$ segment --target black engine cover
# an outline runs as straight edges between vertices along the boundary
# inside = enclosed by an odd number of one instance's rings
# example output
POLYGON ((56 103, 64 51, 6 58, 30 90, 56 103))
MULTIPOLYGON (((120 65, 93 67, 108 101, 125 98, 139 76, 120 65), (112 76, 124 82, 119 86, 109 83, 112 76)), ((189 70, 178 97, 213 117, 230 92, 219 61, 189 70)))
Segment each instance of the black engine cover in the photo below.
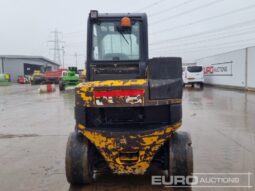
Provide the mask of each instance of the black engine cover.
POLYGON ((164 57, 160 58, 156 58, 150 59, 148 67, 149 88, 150 94, 150 99, 181 99, 182 97, 182 62, 181 58, 171 57, 164 57))

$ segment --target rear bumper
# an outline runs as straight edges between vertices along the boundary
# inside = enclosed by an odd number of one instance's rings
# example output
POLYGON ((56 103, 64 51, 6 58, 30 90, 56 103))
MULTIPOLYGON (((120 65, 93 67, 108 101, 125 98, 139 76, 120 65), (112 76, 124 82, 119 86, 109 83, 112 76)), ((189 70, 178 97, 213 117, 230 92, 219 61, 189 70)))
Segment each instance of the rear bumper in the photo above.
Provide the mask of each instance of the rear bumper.
POLYGON ((75 86, 79 84, 79 81, 64 81, 64 84, 67 86, 75 86))
POLYGON ((98 81, 82 83, 77 86, 76 91, 76 106, 91 107, 95 108, 112 107, 131 107, 163 105, 180 104, 182 100, 182 83, 178 80, 152 80, 148 81, 147 79, 134 79, 132 80, 116 80, 98 81), (142 94, 133 95, 109 96, 106 95, 100 96, 95 95, 95 92, 100 91, 98 92, 105 91, 103 92, 112 91, 116 91, 114 90, 129 91, 143 90, 142 94))
POLYGON ((51 82, 59 82, 60 78, 58 77, 46 77, 45 80, 51 82))
POLYGON ((30 81, 34 84, 40 84, 46 80, 43 78, 35 78, 30 81))
POLYGON ((195 80, 193 81, 188 81, 183 83, 185 84, 189 84, 200 83, 204 83, 204 81, 200 80, 195 80))
POLYGON ((204 83, 204 78, 190 79, 185 78, 184 80, 183 78, 183 83, 186 84, 199 83, 204 83))
POLYGON ((129 130, 124 131, 100 130, 96 130, 91 128, 87 128, 79 123, 77 128, 78 128, 80 132, 92 142, 97 148, 103 156, 112 172, 118 174, 144 174, 148 168, 154 156, 161 146, 170 138, 171 134, 177 130, 181 125, 181 121, 176 123, 168 126, 162 126, 149 129, 145 130, 141 129, 142 130, 128 131, 129 130))

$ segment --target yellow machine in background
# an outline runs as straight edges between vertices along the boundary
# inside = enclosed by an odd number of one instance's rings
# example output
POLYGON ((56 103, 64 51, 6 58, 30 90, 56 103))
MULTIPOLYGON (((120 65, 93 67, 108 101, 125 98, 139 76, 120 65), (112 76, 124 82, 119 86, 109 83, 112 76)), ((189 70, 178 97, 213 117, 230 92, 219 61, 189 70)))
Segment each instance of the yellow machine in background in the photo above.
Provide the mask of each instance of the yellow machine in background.
POLYGON ((43 72, 42 74, 40 70, 36 70, 32 73, 34 74, 31 76, 31 83, 32 85, 41 84, 44 80, 45 82, 45 76, 44 78, 43 72))
POLYGON ((0 85, 3 86, 10 85, 11 78, 10 74, 0 74, 0 85))

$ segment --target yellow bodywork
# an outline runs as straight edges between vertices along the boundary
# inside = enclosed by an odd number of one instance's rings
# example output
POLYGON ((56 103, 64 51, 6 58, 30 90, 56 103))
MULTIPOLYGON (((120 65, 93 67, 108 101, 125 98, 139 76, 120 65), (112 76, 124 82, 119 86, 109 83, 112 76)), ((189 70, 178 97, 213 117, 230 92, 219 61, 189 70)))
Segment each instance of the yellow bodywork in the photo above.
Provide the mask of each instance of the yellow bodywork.
POLYGON ((31 75, 31 80, 34 80, 35 77, 43 77, 43 75, 40 70, 35 70, 33 73, 32 77, 31 75))
MULTIPOLYGON (((127 131, 123 132, 120 127, 118 132, 110 130, 110 128, 106 130, 97 130, 92 127, 88 128, 78 122, 77 127, 81 133, 91 141, 97 148, 106 161, 109 167, 114 173, 121 174, 144 174, 148 168, 155 154, 160 148, 170 137, 174 131, 181 126, 181 121, 172 125, 152 128, 145 130, 142 128, 135 131, 127 131)), ((180 104, 182 99, 156 100, 150 100, 148 93, 148 79, 135 79, 133 80, 117 80, 95 81, 87 82, 79 84, 76 89, 76 104, 80 107, 108 107, 104 105, 97 105, 94 95, 94 92, 99 90, 134 89, 144 90, 146 92, 142 98, 143 100, 139 106, 174 104, 180 104)), ((116 102, 110 106, 117 107, 131 107, 134 105, 123 102, 122 103, 116 102)))
POLYGON ((106 86, 110 87, 114 87, 118 86, 122 87, 129 86, 139 85, 143 85, 147 83, 147 80, 145 79, 140 79, 136 80, 112 80, 100 81, 96 81, 81 83, 77 86, 80 87, 85 87, 83 86, 92 87, 102 87, 100 86, 108 87, 106 86))
POLYGON ((108 164, 108 165, 113 172, 119 174, 144 174, 148 168, 154 156, 159 149, 171 135, 175 131, 181 126, 181 121, 173 125, 158 129, 149 131, 140 131, 140 133, 122 133, 120 132, 115 134, 111 132, 105 133, 106 132, 95 131, 88 129, 84 126, 80 124, 78 126, 79 130, 95 145, 102 155, 108 164), (120 157, 120 153, 134 153, 134 151, 138 153, 137 157, 130 158, 120 157))

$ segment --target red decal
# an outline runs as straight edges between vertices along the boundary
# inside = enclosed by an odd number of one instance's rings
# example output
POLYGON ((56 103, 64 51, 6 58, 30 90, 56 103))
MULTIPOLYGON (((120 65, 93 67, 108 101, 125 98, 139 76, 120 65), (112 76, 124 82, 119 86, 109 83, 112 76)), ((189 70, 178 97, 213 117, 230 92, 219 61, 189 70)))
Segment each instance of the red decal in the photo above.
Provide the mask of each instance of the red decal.
POLYGON ((110 90, 108 91, 95 91, 94 94, 95 97, 112 97, 127 96, 135 96, 144 95, 144 90, 110 90))

